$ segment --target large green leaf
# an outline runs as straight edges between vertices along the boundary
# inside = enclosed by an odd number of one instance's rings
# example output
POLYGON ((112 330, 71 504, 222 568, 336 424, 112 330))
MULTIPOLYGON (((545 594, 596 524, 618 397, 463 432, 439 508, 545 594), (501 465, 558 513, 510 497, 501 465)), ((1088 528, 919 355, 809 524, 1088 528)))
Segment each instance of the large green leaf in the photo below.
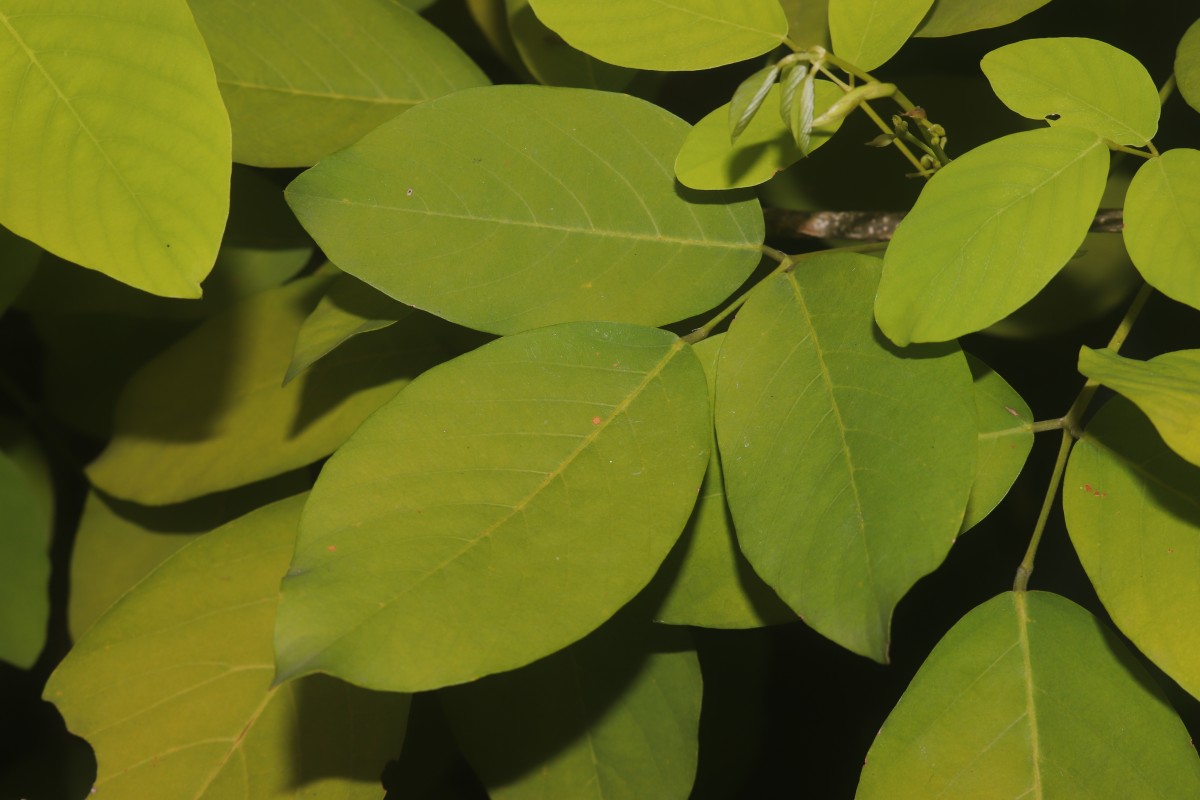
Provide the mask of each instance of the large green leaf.
MULTIPOLYGON (((762 183, 806 156, 797 146, 791 130, 776 111, 780 103, 781 87, 777 84, 771 88, 760 109, 735 142, 731 144, 728 124, 729 104, 720 107, 703 118, 689 133, 675 161, 674 171, 681 183, 694 189, 713 190, 754 186, 762 183)), ((845 94, 830 81, 814 81, 815 105, 818 115, 845 94)), ((838 121, 812 129, 808 153, 823 145, 840 127, 843 120, 838 121)))
POLYGON ((89 742, 97 757, 96 794, 117 797, 271 800, 297 797, 363 799, 379 797, 382 765, 400 750, 409 698, 372 693, 321 677, 273 688, 271 635, 279 585, 293 547, 303 496, 275 503, 241 518, 185 546, 125 595, 77 644, 50 677, 43 696, 57 706, 71 731, 89 742))
POLYGON ((933 0, 829 0, 828 14, 829 28, 834 54, 863 70, 871 70, 883 64, 896 54, 913 33, 932 5, 933 0))
POLYGON ((51 567, 49 550, 53 518, 28 475, 15 460, 0 449, 0 658, 22 668, 29 668, 34 664, 43 648, 50 611, 49 584, 51 567))
POLYGON ((542 23, 533 10, 528 0, 507 0, 506 8, 509 27, 515 47, 526 67, 539 82, 550 85, 579 87, 615 91, 623 90, 638 73, 631 70, 601 61, 572 47, 542 23))
POLYGON ((196 21, 212 55, 218 81, 233 127, 233 157, 240 162, 262 166, 307 166, 348 145, 382 123, 420 102, 465 88, 489 83, 483 73, 450 39, 411 10, 395 2, 375 0, 255 0, 190 0, 196 21))
POLYGON ((502 86, 461 92, 423 105, 389 123, 299 177, 286 192, 294 211, 336 265, 398 300, 468 326, 503 334, 564 321, 596 319, 658 325, 700 313, 724 299, 746 279, 759 260, 764 225, 757 201, 744 194, 697 198, 679 190, 670 167, 689 127, 655 105, 628 96, 587 90, 521 86, 502 86))
POLYGON ((1170 452, 1144 415, 1125 398, 1113 398, 1096 414, 1071 454, 1064 483, 1064 511, 1072 542, 1100 598, 1117 626, 1156 664, 1194 696, 1200 699, 1200 631, 1195 623, 1200 613, 1200 469, 1170 452))
POLYGON ((601 4, 591 0, 530 0, 530 5, 545 24, 575 48, 609 63, 632 68, 673 71, 705 69, 745 60, 765 53, 781 45, 788 29, 788 22, 777 0, 609 0, 601 4))
POLYGON ((975 357, 968 355, 967 359, 974 378, 976 408, 979 426, 976 470, 962 530, 969 530, 985 518, 1007 494, 1023 468, 1034 443, 1033 416, 1029 407, 1021 397, 1001 376, 975 357))
POLYGON ((205 46, 184 0, 1 0, 0 11, 0 97, 0 143, 0 224, 62 257, 152 293, 174 297, 200 297, 200 281, 212 268, 228 210, 230 162, 230 129, 205 46))
POLYGON ((933 6, 913 35, 917 37, 944 37, 1008 24, 1047 4, 1050 0, 990 0, 983 2, 976 0, 934 0, 933 6))
POLYGON ((979 800, 1016 800, 1020 798, 1087 798, 1091 800, 1147 800, 1200 797, 1200 764, 1185 727, 1122 642, 1086 611, 1061 596, 1041 592, 1002 594, 971 611, 938 643, 879 732, 867 756, 855 800, 923 800, 934 797, 979 800))
POLYGON ((409 379, 438 360, 441 354, 425 326, 400 324, 375 337, 358 338, 286 386, 282 386, 299 328, 331 278, 322 274, 252 296, 224 313, 209 319, 189 335, 144 366, 130 381, 117 404, 114 439, 86 471, 93 484, 110 495, 148 505, 174 503, 260 480, 310 463, 335 451, 370 413, 394 396, 409 379))
POLYGON ((780 4, 783 8, 788 20, 788 39, 801 48, 816 46, 829 47, 828 20, 828 12, 829 0, 780 0, 780 4))
POLYGON ((1036 295, 1075 253, 1087 233, 1104 190, 1109 159, 1104 141, 1093 132, 1066 127, 1018 132, 984 144, 941 169, 924 188, 913 210, 897 229, 885 256, 885 269, 874 308, 879 325, 891 340, 902 345, 915 341, 943 341, 985 328, 1008 315, 1036 295))
POLYGON ((1163 354, 1145 362, 1124 358, 1109 350, 1093 350, 1083 346, 1079 358, 1079 372, 1131 399, 1149 418, 1166 444, 1179 455, 1194 464, 1200 465, 1200 350, 1177 351, 1163 354))
POLYGON ((1131 259, 1146 281, 1167 296, 1196 308, 1200 308, 1200 209, 1200 150, 1180 148, 1168 151, 1160 157, 1148 160, 1136 173, 1126 194, 1123 237, 1131 259))
POLYGON ((1047 38, 1019 41, 989 52, 982 60, 981 67, 999 98, 1013 111, 1031 119, 1048 120, 1052 126, 1082 127, 1119 144, 1146 145, 1157 131, 1160 109, 1158 93, 1153 80, 1143 65, 1133 56, 1104 42, 1083 38, 1047 38))
POLYGON ((870 306, 881 271, 877 259, 855 254, 832 254, 805 260, 792 271, 763 282, 739 312, 722 347, 718 369, 716 422, 726 489, 742 550, 760 576, 814 629, 847 648, 880 661, 886 661, 892 610, 915 581, 940 565, 960 529, 973 478, 977 444, 976 412, 970 372, 956 344, 897 349, 882 339, 872 322, 870 306))
MULTIPOLYGON (((699 498, 687 527, 663 567, 660 578, 669 581, 667 591, 654 617, 662 623, 719 628, 748 628, 793 621, 796 616, 757 575, 741 553, 725 496, 724 483, 718 451, 714 445, 699 498)), ((710 390, 710 399, 715 400, 717 360, 724 337, 723 333, 700 341, 693 349, 704 367, 710 390)))
POLYGON ((1188 27, 1177 48, 1174 66, 1175 75, 1180 94, 1193 109, 1200 111, 1200 19, 1188 27))
POLYGON ((146 507, 105 497, 93 491, 87 497, 72 546, 67 621, 72 639, 76 640, 125 593, 167 558, 193 539, 265 504, 306 490, 311 485, 304 472, 298 471, 234 490, 214 494, 182 504, 159 507, 146 507))
POLYGON ((280 678, 322 670, 367 687, 412 691, 450 685, 526 664, 581 638, 602 623, 649 581, 684 527, 699 490, 709 454, 709 411, 703 370, 685 343, 663 331, 619 324, 570 323, 503 338, 428 372, 370 418, 327 463, 309 501, 291 571, 285 581, 276 638, 280 678))
POLYGON ((287 383, 342 344, 355 336, 389 327, 410 314, 412 309, 402 305, 349 275, 339 274, 331 283, 314 310, 304 321, 297 334, 294 352, 285 377, 287 383))
POLYGON ((593 798, 608 800, 683 800, 689 796, 696 770, 702 687, 700 664, 685 631, 618 618, 576 644, 526 667, 442 692, 441 699, 458 743, 493 800, 523 800, 593 798))

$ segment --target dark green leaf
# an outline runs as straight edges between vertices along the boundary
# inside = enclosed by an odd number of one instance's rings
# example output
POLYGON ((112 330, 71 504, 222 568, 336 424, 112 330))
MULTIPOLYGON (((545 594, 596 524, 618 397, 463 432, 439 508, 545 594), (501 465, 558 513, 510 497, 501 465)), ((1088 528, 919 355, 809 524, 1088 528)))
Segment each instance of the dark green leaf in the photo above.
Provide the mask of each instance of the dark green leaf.
POLYGON ((1047 4, 1050 0, 988 0, 984 3, 977 0, 934 0, 933 6, 913 35, 917 37, 943 37, 1006 25, 1047 4))
POLYGON ((30 474, 12 457, 0 449, 0 659, 25 669, 33 665, 43 649, 50 612, 49 585, 51 564, 49 552, 53 521, 50 508, 41 499, 36 475, 30 474))
POLYGON ((1200 111, 1200 20, 1196 20, 1184 34, 1177 48, 1174 65, 1175 76, 1180 94, 1193 109, 1200 111))
POLYGON ((1002 377, 981 361, 968 354, 967 359, 974 377, 975 397, 979 427, 976 472, 962 528, 964 532, 975 526, 993 510, 1005 496, 1019 475, 1031 451, 1034 439, 1032 412, 1025 402, 1002 377))
POLYGON ((506 5, 509 31, 520 58, 536 80, 547 85, 567 86, 615 91, 624 90, 637 75, 635 71, 601 61, 572 47, 540 21, 527 0, 507 0, 506 5))

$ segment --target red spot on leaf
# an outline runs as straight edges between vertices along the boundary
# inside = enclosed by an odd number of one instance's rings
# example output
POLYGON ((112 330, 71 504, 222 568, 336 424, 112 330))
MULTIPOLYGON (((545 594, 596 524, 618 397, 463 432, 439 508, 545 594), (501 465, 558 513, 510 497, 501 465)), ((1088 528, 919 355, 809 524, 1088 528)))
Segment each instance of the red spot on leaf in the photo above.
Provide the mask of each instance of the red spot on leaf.
POLYGON ((591 419, 592 424, 597 426, 601 424, 602 420, 601 416, 596 416, 591 419))
POLYGON ((335 552, 337 549, 336 545, 330 545, 326 549, 330 552, 335 552))

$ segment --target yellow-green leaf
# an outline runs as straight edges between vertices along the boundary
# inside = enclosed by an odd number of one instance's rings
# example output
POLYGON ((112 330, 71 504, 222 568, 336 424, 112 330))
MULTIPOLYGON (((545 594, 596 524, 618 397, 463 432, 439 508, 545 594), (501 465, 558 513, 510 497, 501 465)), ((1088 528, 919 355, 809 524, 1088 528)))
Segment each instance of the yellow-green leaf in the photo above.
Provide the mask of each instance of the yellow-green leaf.
POLYGON ((682 530, 695 503, 709 455, 710 421, 704 371, 687 345, 665 331, 611 323, 568 323, 505 337, 427 372, 371 417, 326 464, 309 500, 291 571, 285 580, 276 637, 277 662, 282 679, 322 670, 364 686, 409 692, 441 687, 527 664, 585 636, 606 620, 649 582, 682 530))
POLYGON ((1200 631, 1194 621, 1200 617, 1200 471, 1168 449, 1146 418, 1127 400, 1118 396, 1109 401, 1094 417, 1071 453, 1064 482, 1063 507, 1072 543, 1100 599, 1118 627, 1152 661, 1191 694, 1200 699, 1200 631))
POLYGON ((974 378, 975 398, 979 427, 976 472, 962 528, 964 532, 975 526, 993 510, 1006 495, 1022 470, 1034 443, 1033 416, 1027 404, 1000 375, 978 359, 968 354, 967 359, 974 378))
POLYGON ((86 633, 50 677, 43 696, 57 706, 70 730, 88 741, 97 755, 96 795, 119 797, 271 800, 297 797, 378 798, 381 768, 401 747, 409 698, 368 692, 322 677, 273 688, 272 632, 279 583, 293 548, 303 496, 269 505, 188 544, 153 571, 86 633))
POLYGON ((57 255, 152 293, 173 297, 200 297, 200 282, 213 266, 228 210, 230 167, 230 127, 205 46, 184 0, 3 0, 0 4, 0 74, 0 157, 0 224, 57 255))
POLYGON ((1123 236, 1131 260, 1148 283, 1171 298, 1196 308, 1200 308, 1200 209, 1200 150, 1180 148, 1166 152, 1161 157, 1150 159, 1139 168, 1130 185, 1125 199, 1123 236))
POLYGON ((1177 83, 1181 96, 1194 109, 1200 112, 1200 19, 1190 26, 1181 39, 1176 51, 1174 67, 1177 83))
POLYGON ((933 0, 829 0, 828 17, 833 53, 862 70, 872 70, 882 65, 896 54, 913 33, 932 5, 933 0))
POLYGON ((546 27, 536 15, 528 0, 507 0, 506 5, 508 24, 514 45, 526 67, 535 79, 543 84, 617 91, 623 90, 638 74, 634 71, 601 61, 572 47, 553 31, 546 27))
POLYGON ((1087 798, 1091 800, 1149 800, 1200 797, 1200 763, 1187 731, 1149 676, 1119 639, 1088 612, 1061 596, 1043 592, 1008 592, 972 610, 952 628, 933 650, 884 724, 867 755, 855 800, 927 800, 934 797, 979 800, 1015 800, 1019 798, 1087 798))
POLYGON ((943 37, 1006 25, 1047 4, 1050 0, 988 0, 984 2, 977 0, 934 0, 933 6, 913 35, 917 37, 943 37))
POLYGON ((233 157, 239 162, 261 166, 307 166, 348 145, 382 123, 420 102, 465 88, 488 84, 486 76, 446 35, 411 10, 398 3, 373 0, 255 0, 190 0, 196 21, 212 55, 218 82, 233 127, 233 157))
POLYGON ((1015 112, 1031 119, 1046 120, 1053 126, 1082 127, 1119 144, 1146 145, 1157 131, 1160 107, 1157 88, 1145 67, 1133 56, 1104 42, 1083 38, 1045 38, 1019 41, 989 52, 982 60, 981 67, 1001 101, 1015 112))

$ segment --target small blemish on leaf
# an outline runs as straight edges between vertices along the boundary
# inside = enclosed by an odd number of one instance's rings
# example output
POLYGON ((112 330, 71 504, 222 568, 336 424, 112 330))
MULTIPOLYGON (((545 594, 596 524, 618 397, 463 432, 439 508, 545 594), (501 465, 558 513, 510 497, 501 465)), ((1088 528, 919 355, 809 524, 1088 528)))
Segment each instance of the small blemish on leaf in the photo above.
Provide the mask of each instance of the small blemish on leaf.
POLYGON ((335 545, 330 544, 326 549, 330 552, 336 552, 337 548, 336 545, 335 545))
POLYGON ((1061 115, 1056 113, 1045 115, 1045 119, 1051 121, 1056 121, 1061 119, 1061 115))
POLYGON ((1005 410, 1011 415, 1015 417, 1019 417, 1020 415, 1018 411, 1008 406, 1004 406, 1005 410))
POLYGON ((594 416, 591 421, 593 425, 597 426, 601 424, 602 420, 600 416, 594 416))
POLYGON ((410 197, 413 196, 414 192, 413 188, 409 187, 406 191, 406 195, 410 197))

